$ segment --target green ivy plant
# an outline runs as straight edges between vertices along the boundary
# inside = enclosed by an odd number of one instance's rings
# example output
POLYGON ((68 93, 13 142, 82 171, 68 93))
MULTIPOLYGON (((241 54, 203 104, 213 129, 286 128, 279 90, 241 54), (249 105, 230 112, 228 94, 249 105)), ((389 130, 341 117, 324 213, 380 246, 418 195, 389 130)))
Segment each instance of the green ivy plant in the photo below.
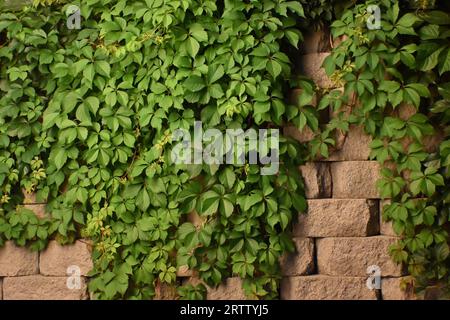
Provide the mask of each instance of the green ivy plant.
MULTIPOLYGON (((204 283, 214 287, 233 274, 244 279, 244 289, 249 297, 265 299, 278 297, 279 257, 294 248, 289 231, 296 214, 306 210, 303 184, 297 168, 306 158, 306 149, 293 140, 280 137, 280 169, 277 175, 261 176, 259 165, 201 165, 183 166, 170 163, 171 134, 178 128, 193 130, 194 120, 201 120, 205 129, 210 128, 280 128, 287 120, 298 124, 305 116, 299 107, 285 102, 284 95, 296 82, 291 73, 291 63, 283 48, 297 46, 302 37, 296 26, 298 19, 304 16, 303 6, 297 1, 275 0, 258 1, 166 0, 87 0, 79 4, 81 12, 81 30, 68 30, 66 10, 71 3, 64 1, 34 1, 34 6, 0 14, 0 198, 0 244, 9 239, 41 251, 51 238, 67 244, 81 236, 93 239, 93 268, 89 285, 91 296, 97 299, 153 299, 157 286, 177 284, 176 272, 183 265, 195 271, 204 283), (24 199, 23 193, 36 193, 38 200, 47 202, 48 217, 39 219, 21 205, 24 199), (190 222, 191 215, 198 215, 199 223, 190 222)), ((205 296, 205 287, 188 285, 177 290, 181 298, 200 298, 205 296)), ((317 122, 310 113, 308 120, 317 122)))
POLYGON ((450 6, 443 1, 429 2, 423 1, 413 6, 406 1, 381 0, 364 2, 353 7, 332 23, 332 35, 343 39, 322 64, 327 73, 340 89, 322 91, 318 109, 330 108, 335 115, 311 143, 312 156, 326 157, 334 144, 333 136, 337 131, 346 132, 351 125, 361 125, 373 139, 370 158, 378 160, 382 166, 382 178, 378 183, 380 195, 391 202, 383 207, 384 220, 392 221, 394 230, 401 238, 390 250, 394 260, 407 266, 418 294, 427 296, 428 291, 438 289, 442 297, 450 297, 450 266, 448 226, 450 221, 448 180, 449 176, 449 142, 448 117, 450 90, 450 6), (367 9, 369 5, 378 5, 381 11, 381 29, 368 29, 367 22, 370 15, 367 9), (429 141, 432 136, 441 138, 438 148, 430 148, 429 141))
MULTIPOLYGON (((40 251, 51 238, 67 244, 81 236, 93 239, 95 264, 88 287, 95 299, 152 299, 162 286, 177 284, 176 271, 183 266, 195 271, 203 282, 213 287, 232 275, 244 278, 244 289, 249 297, 267 299, 278 297, 279 257, 293 248, 289 230, 297 213, 306 211, 303 183, 296 167, 308 158, 327 157, 335 145, 335 132, 347 132, 351 125, 361 125, 373 137, 371 157, 382 163, 382 178, 378 183, 381 196, 392 200, 383 209, 384 218, 391 221, 401 239, 390 250, 395 261, 405 264, 419 293, 438 288, 444 297, 449 295, 449 188, 450 142, 448 135, 450 88, 449 5, 441 1, 409 1, 379 0, 339 2, 340 8, 335 8, 336 1, 142 0, 128 3, 124 0, 87 0, 81 5, 82 29, 67 30, 65 10, 72 3, 56 0, 41 0, 19 11, 0 13, 0 245, 7 239, 40 251), (171 135, 177 127, 192 130, 194 120, 201 120, 206 128, 279 128, 290 121, 301 131, 307 126, 317 133, 307 148, 282 136, 280 143, 281 172, 273 176, 261 176, 259 165, 181 166, 170 163, 171 135), (293 78, 288 54, 303 38, 297 27, 331 22, 332 35, 341 39, 323 66, 338 89, 318 89, 310 80, 293 78), (41 219, 22 206, 25 193, 36 193, 38 200, 46 201, 49 215, 41 219), (381 29, 367 29, 368 5, 375 4, 381 8, 381 29), (290 105, 284 98, 291 85, 303 89, 297 105, 290 105), (324 126, 319 125, 319 113, 329 108, 335 116, 324 126), (438 149, 428 149, 426 140, 437 135, 442 139, 438 149), (320 97, 317 108, 311 103, 315 94, 320 97)), ((189 284, 177 288, 179 299, 205 298, 206 286, 189 284)))

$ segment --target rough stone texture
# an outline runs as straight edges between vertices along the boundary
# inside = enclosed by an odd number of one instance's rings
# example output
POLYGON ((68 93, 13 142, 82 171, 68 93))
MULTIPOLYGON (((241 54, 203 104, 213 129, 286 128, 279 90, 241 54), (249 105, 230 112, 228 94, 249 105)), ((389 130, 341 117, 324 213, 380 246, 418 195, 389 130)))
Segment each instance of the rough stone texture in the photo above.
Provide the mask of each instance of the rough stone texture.
POLYGON ((375 291, 367 288, 366 283, 366 278, 362 277, 332 277, 320 275, 315 275, 313 276, 305 276, 284 278, 281 283, 281 299, 286 300, 375 300, 376 296, 375 291))
POLYGON ((318 31, 312 31, 304 34, 304 40, 300 43, 299 49, 302 54, 307 54, 323 52, 331 52, 330 34, 328 31, 320 30, 318 31))
POLYGON ((282 275, 287 276, 298 276, 312 273, 314 269, 314 240, 310 238, 293 238, 297 252, 286 255, 282 258, 280 262, 282 273, 282 275))
POLYGON ((11 241, 7 241, 3 247, 0 247, 0 276, 17 276, 37 274, 38 272, 38 252, 33 252, 26 248, 17 246, 11 241))
POLYGON ((338 199, 319 199, 315 200, 308 200, 308 213, 299 215, 298 223, 294 225, 294 235, 302 237, 361 237, 375 235, 379 233, 378 216, 378 204, 376 200, 354 199, 348 199, 344 200, 338 199))
POLYGON ((328 161, 341 161, 364 160, 368 160, 370 153, 370 143, 372 142, 372 138, 364 132, 363 128, 356 126, 351 126, 348 133, 342 137, 343 140, 341 148, 331 153, 329 158, 325 159, 328 161))
POLYGON ((304 180, 305 186, 306 198, 309 199, 323 198, 327 198, 331 197, 332 183, 330 171, 329 167, 327 163, 319 162, 309 162, 302 166, 300 166, 300 170, 304 180))
POLYGON ((412 300, 416 299, 416 298, 413 292, 412 287, 407 284, 407 277, 402 277, 398 278, 382 278, 381 284, 382 296, 382 300, 412 300), (402 286, 402 282, 406 282, 403 284, 402 286), (405 289, 403 291, 402 287, 405 289))
POLYGON ((44 275, 57 276, 66 276, 68 267, 71 266, 78 266, 80 269, 81 275, 86 276, 93 266, 91 256, 90 244, 87 242, 78 240, 74 244, 62 246, 55 241, 50 241, 48 247, 40 255, 40 273, 44 275))
POLYGON ((392 236, 397 236, 397 235, 393 229, 392 225, 392 221, 385 221, 383 218, 383 210, 384 206, 390 204, 390 200, 381 200, 380 203, 380 233, 381 235, 392 236))
POLYGON ((175 285, 171 285, 166 283, 161 283, 159 281, 155 288, 155 295, 154 300, 175 300, 178 296, 177 292, 177 288, 175 285))
POLYGON ((3 289, 2 284, 2 280, 0 277, 0 300, 4 299, 3 298, 3 289))
POLYGON ((187 221, 193 224, 196 228, 200 228, 204 223, 203 218, 195 211, 191 212, 187 215, 187 221))
POLYGON ((193 271, 189 269, 190 268, 186 265, 181 265, 183 266, 178 267, 177 272, 177 277, 189 277, 193 276, 193 271))
POLYGON ((441 143, 445 140, 445 133, 442 131, 438 131, 437 133, 431 136, 427 136, 423 137, 422 142, 424 146, 425 151, 429 153, 432 153, 437 152, 441 143))
POLYGON ((317 260, 319 274, 338 276, 366 276, 368 266, 377 265, 381 270, 382 276, 402 276, 402 267, 393 262, 388 251, 390 245, 396 242, 396 237, 378 236, 373 237, 359 238, 344 237, 340 238, 325 238, 316 240, 317 260))
POLYGON ((376 199, 380 198, 376 185, 376 183, 380 178, 380 165, 375 161, 346 161, 344 162, 332 162, 330 168, 333 181, 333 198, 348 199, 376 199))
POLYGON ((37 194, 33 192, 34 193, 29 193, 24 189, 22 189, 22 193, 24 197, 23 203, 26 204, 44 204, 45 202, 37 200, 37 194))
POLYGON ((335 86, 334 84, 326 74, 325 70, 322 67, 323 62, 330 53, 312 53, 310 54, 306 54, 301 57, 301 73, 306 76, 310 78, 315 82, 318 87, 323 88, 331 88, 335 86))
POLYGON ((25 204, 24 207, 25 208, 30 210, 33 211, 38 218, 45 218, 47 215, 45 208, 46 204, 25 204))
POLYGON ((396 116, 405 121, 409 119, 412 116, 417 113, 417 108, 413 105, 402 103, 396 109, 394 113, 394 116, 396 116))
POLYGON ((310 141, 313 140, 313 139, 315 135, 313 131, 307 126, 305 126, 303 130, 299 131, 295 126, 287 126, 283 128, 283 134, 286 136, 296 140, 302 143, 305 143, 310 141))
POLYGON ((236 276, 232 278, 228 278, 225 283, 222 284, 215 288, 208 288, 207 299, 210 300, 246 300, 247 298, 242 288, 242 280, 236 276))
POLYGON ((3 287, 3 296, 4 300, 83 300, 87 298, 87 288, 85 279, 81 278, 81 289, 69 289, 67 286, 67 277, 48 277, 40 275, 32 275, 34 276, 12 277, 4 278, 3 287))

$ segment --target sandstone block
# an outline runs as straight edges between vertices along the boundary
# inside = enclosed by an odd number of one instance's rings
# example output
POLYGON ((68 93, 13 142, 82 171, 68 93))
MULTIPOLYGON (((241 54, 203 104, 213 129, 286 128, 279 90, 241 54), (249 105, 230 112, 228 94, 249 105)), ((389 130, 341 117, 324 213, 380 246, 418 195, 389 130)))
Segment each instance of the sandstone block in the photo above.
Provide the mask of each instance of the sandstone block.
POLYGON ((330 170, 327 163, 319 162, 309 162, 304 165, 300 166, 300 170, 304 180, 305 185, 306 199, 327 198, 331 197, 332 186, 330 170))
POLYGON ((86 242, 78 240, 74 244, 61 246, 55 241, 50 241, 48 246, 40 255, 40 273, 44 275, 57 276, 66 276, 68 267, 71 266, 77 266, 80 268, 81 274, 85 276, 93 267, 90 244, 86 242))
POLYGON ((342 136, 342 140, 343 139, 341 148, 331 153, 327 161, 345 161, 364 160, 368 160, 371 151, 370 146, 372 140, 371 136, 364 132, 363 128, 355 126, 352 126, 346 134, 342 136))
POLYGON ((28 249, 24 247, 19 247, 15 245, 12 241, 7 241, 3 247, 0 247, 0 276, 18 276, 27 275, 38 274, 38 252, 33 252, 28 249))
POLYGON ((12 277, 4 278, 3 289, 4 300, 83 300, 87 298, 87 288, 85 279, 81 277, 81 287, 78 289, 69 289, 67 285, 67 277, 48 277, 40 275, 32 275, 34 276, 12 277))
POLYGON ((235 277, 227 278, 225 283, 222 284, 215 288, 209 288, 208 286, 207 300, 246 300, 247 298, 242 287, 242 279, 235 277))
POLYGON ((409 119, 412 116, 417 113, 417 109, 414 105, 402 103, 396 109, 394 113, 394 116, 396 116, 405 121, 409 119))
POLYGON ((287 276, 298 276, 312 273, 314 269, 314 243, 313 239, 307 238, 294 238, 293 240, 296 248, 296 252, 283 256, 280 262, 282 273, 282 275, 287 276))
POLYGON ((178 296, 177 289, 176 285, 158 282, 155 288, 155 295, 154 300, 175 300, 178 296))
POLYGON ((298 130, 295 126, 290 125, 283 128, 283 134, 286 136, 296 140, 302 143, 305 143, 310 141, 314 139, 315 134, 314 133, 309 127, 305 126, 302 131, 298 130))
POLYGON ((389 200, 382 200, 380 203, 380 233, 381 235, 392 236, 397 236, 392 226, 392 221, 386 221, 383 217, 383 211, 385 206, 389 204, 390 204, 391 201, 389 200))
POLYGON ((346 237, 338 238, 325 238, 316 240, 317 260, 319 274, 338 276, 366 276, 368 267, 374 265, 378 266, 381 270, 381 276, 401 276, 403 272, 402 266, 393 262, 389 254, 389 246, 397 241, 396 237, 378 236, 373 237, 359 238, 346 237))
POLYGON ((45 208, 46 204, 25 204, 23 207, 30 210, 34 212, 37 217, 41 219, 45 218, 47 215, 45 208))
POLYGON ((22 193, 24 197, 23 203, 26 204, 45 204, 45 202, 37 200, 37 193, 33 192, 29 193, 24 189, 22 189, 22 193))
POLYGON ((311 31, 305 34, 304 35, 304 39, 301 43, 299 48, 301 53, 305 54, 309 54, 323 52, 331 52, 330 34, 328 30, 319 30, 317 31, 311 31))
POLYGON ((177 277, 189 277, 193 276, 193 271, 189 269, 190 268, 186 265, 181 265, 183 266, 178 267, 177 272, 177 277))
POLYGON ((381 283, 382 297, 383 300, 413 300, 417 299, 414 294, 411 286, 407 284, 407 277, 401 277, 399 278, 383 278, 381 283))
POLYGON ((367 288, 366 283, 366 278, 362 277, 334 277, 319 275, 313 275, 311 276, 289 277, 283 279, 281 283, 281 299, 286 300, 376 300, 376 292, 367 288))
POLYGON ((376 200, 354 199, 317 199, 313 200, 308 200, 308 213, 299 215, 298 223, 294 225, 294 235, 302 237, 361 237, 375 235, 379 233, 378 216, 378 204, 376 200))
POLYGON ((325 71, 322 67, 322 65, 325 59, 330 53, 329 52, 325 53, 312 53, 301 56, 301 70, 302 74, 310 78, 315 82, 318 87, 323 88, 331 88, 335 86, 334 84, 327 75, 325 71))
POLYGON ((332 162, 330 168, 333 181, 333 198, 348 199, 360 199, 365 198, 372 199, 376 199, 380 198, 376 185, 376 183, 380 178, 380 165, 375 161, 346 161, 342 162, 332 162))

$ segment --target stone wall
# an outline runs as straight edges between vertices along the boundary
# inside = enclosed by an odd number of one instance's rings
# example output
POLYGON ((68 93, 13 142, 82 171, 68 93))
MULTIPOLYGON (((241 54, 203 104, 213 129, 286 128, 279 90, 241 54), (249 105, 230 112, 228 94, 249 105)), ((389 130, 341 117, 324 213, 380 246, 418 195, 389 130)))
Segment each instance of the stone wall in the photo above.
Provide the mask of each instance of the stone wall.
POLYGON ((39 253, 33 252, 26 248, 18 247, 9 241, 0 250, 0 299, 9 300, 37 300, 41 299, 48 300, 72 300, 87 299, 87 295, 86 276, 92 267, 90 244, 82 240, 78 240, 73 245, 61 246, 54 241, 51 241, 47 249, 39 253), (80 274, 79 282, 72 282, 67 273, 69 266, 77 266, 80 274))
MULTIPOLYGON (((400 285, 405 274, 401 267, 393 263, 388 253, 388 246, 396 241, 395 235, 390 225, 381 221, 381 201, 376 188, 380 167, 376 161, 368 161, 370 138, 359 128, 352 128, 346 136, 339 137, 341 147, 326 160, 307 164, 299 168, 305 180, 309 209, 308 214, 300 214, 298 223, 294 226, 293 233, 297 252, 281 259, 283 278, 280 290, 280 299, 411 299, 412 295, 401 290, 400 285), (369 290, 366 284, 368 267, 374 265, 380 267, 382 279, 380 290, 369 290)), ((36 253, 14 246, 10 241, 0 250, 0 299, 87 299, 86 276, 91 266, 89 243, 79 240, 73 245, 61 247, 53 241, 42 253, 36 253), (66 270, 71 265, 80 266, 82 281, 80 289, 68 289, 66 270)), ((303 46, 300 62, 301 72, 311 77, 322 87, 332 87, 331 83, 320 66, 329 49, 329 40, 324 33, 310 33, 303 46)), ((231 278, 217 288, 209 288, 208 299, 245 299, 240 278, 231 278)), ((299 132, 288 126, 285 132, 303 142, 311 138, 312 132, 299 132)), ((185 281, 197 281, 189 272, 180 270, 179 277, 185 281)), ((27 204, 38 215, 44 215, 43 204, 27 204)))

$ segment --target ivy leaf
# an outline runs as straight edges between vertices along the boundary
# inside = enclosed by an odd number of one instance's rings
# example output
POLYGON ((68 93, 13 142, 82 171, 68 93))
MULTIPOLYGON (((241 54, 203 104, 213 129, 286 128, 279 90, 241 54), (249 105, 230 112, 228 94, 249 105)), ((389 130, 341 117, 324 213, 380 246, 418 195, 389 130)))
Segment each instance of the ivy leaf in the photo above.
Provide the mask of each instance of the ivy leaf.
POLYGON ((407 13, 400 18, 397 23, 397 26, 401 26, 407 28, 411 27, 416 23, 421 21, 421 20, 416 14, 412 13, 407 13))
MULTIPOLYGON (((224 74, 224 67, 221 65, 214 65, 210 67, 208 71, 208 83, 211 84, 212 84, 222 78, 224 74)), ((192 89, 191 91, 193 91, 192 89)))
POLYGON ((439 70, 439 74, 441 75, 446 72, 450 71, 450 49, 447 49, 442 55, 441 53, 440 59, 439 70))
POLYGON ((138 194, 136 199, 136 203, 139 208, 143 211, 147 210, 147 209, 150 205, 150 198, 148 193, 146 189, 144 188, 142 188, 140 192, 138 194))
POLYGON ((400 85, 398 82, 394 81, 389 81, 385 80, 387 81, 383 81, 380 83, 379 90, 386 91, 384 92, 392 93, 397 91, 400 89, 400 85))
POLYGON ((200 210, 199 210, 202 215, 207 215, 205 216, 211 215, 217 212, 218 210, 220 198, 221 198, 219 194, 212 190, 208 191, 202 195, 202 200, 200 203, 200 210))
POLYGON ((192 25, 191 25, 189 30, 189 34, 194 37, 194 38, 200 42, 204 42, 208 41, 208 35, 206 31, 204 29, 201 24, 196 23, 192 25))
POLYGON ((439 56, 442 51, 443 51, 444 47, 442 47, 440 48, 429 55, 424 60, 420 69, 422 71, 429 71, 436 67, 439 61, 439 56))
POLYGON ((109 63, 105 61, 96 61, 95 64, 95 71, 99 74, 106 77, 109 77, 111 69, 109 63))
POLYGON ((206 85, 203 79, 204 78, 202 78, 198 76, 191 76, 185 80, 183 84, 184 87, 188 90, 192 92, 197 92, 201 90, 206 87, 206 85))
POLYGON ((55 153, 54 160, 55 165, 58 170, 59 170, 63 167, 67 160, 67 155, 66 150, 62 148, 58 148, 55 153))
POLYGON ((267 64, 267 70, 275 80, 280 74, 282 70, 282 68, 280 64, 274 60, 269 60, 267 64))
POLYGON ((90 82, 92 82, 94 78, 95 72, 94 67, 95 66, 91 63, 84 68, 83 73, 83 77, 90 82))
POLYGON ((253 192, 252 192, 246 196, 244 201, 243 208, 244 211, 248 211, 251 207, 257 203, 261 202, 263 198, 262 193, 259 191, 255 191, 253 192))
POLYGON ((97 112, 99 108, 99 103, 100 103, 98 98, 93 96, 90 96, 84 100, 84 102, 89 108, 91 112, 95 115, 97 112))
POLYGON ((286 29, 284 32, 285 37, 288 39, 289 43, 293 45, 296 48, 298 48, 298 44, 300 40, 303 40, 303 36, 302 36, 301 32, 295 29, 286 29))
POLYGON ((186 52, 193 58, 195 58, 199 52, 200 46, 197 40, 193 37, 188 37, 185 43, 186 52))

